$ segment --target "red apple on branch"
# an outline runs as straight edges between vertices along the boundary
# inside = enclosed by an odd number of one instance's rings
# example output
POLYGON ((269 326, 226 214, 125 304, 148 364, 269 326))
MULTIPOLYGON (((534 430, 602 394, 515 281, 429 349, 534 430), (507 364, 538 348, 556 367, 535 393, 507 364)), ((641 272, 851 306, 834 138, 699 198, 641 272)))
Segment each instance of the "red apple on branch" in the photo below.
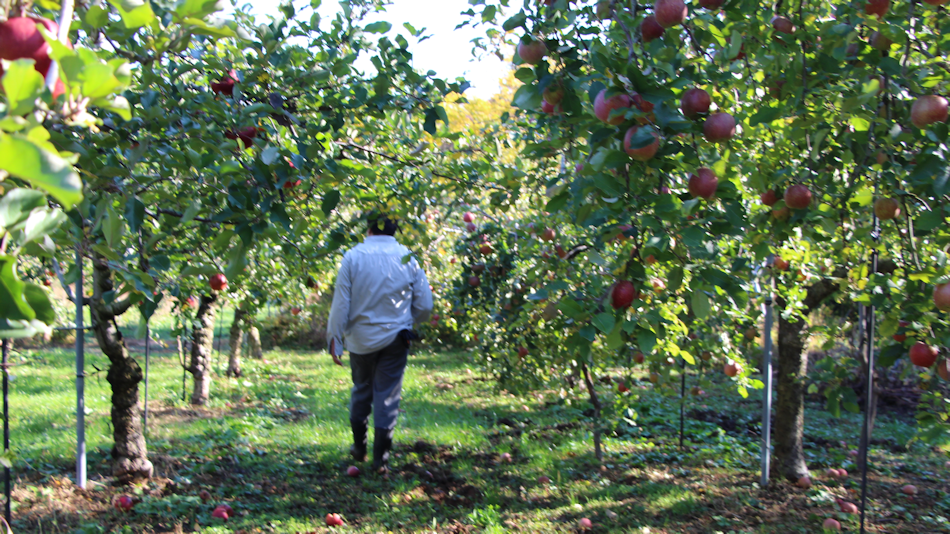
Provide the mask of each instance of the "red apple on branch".
POLYGON ((633 283, 626 280, 622 280, 617 283, 612 290, 611 295, 611 304, 614 309, 627 309, 638 296, 638 293, 633 283))
POLYGON ((880 50, 888 50, 893 43, 891 39, 887 37, 883 34, 877 31, 875 31, 870 35, 869 40, 869 44, 874 48, 880 50))
POLYGON ((687 8, 683 0, 657 0, 654 4, 654 14, 660 26, 667 28, 682 24, 686 19, 688 12, 687 8))
POLYGON ((807 208, 810 204, 812 195, 807 186, 800 184, 796 184, 787 189, 784 195, 784 199, 787 206, 792 209, 802 209, 807 208))
POLYGON ((761 194, 760 198, 763 204, 770 207, 774 205, 778 201, 778 197, 775 191, 771 189, 761 194))
POLYGON ((691 88, 684 92, 681 98, 681 110, 686 117, 693 118, 698 114, 708 112, 711 102, 711 97, 705 90, 697 88, 691 88))
POLYGON ((210 86, 212 91, 216 94, 225 94, 229 96, 233 95, 233 89, 237 79, 236 71, 232 69, 227 75, 217 82, 211 82, 210 86))
POLYGON ((544 42, 542 41, 532 39, 527 42, 523 41, 519 43, 517 51, 519 56, 524 63, 531 65, 537 65, 544 57, 547 53, 547 48, 544 42))
POLYGON ((729 377, 734 377, 738 375, 741 369, 741 367, 735 361, 729 360, 724 366, 724 373, 729 377))
POLYGON ((297 316, 301 313, 301 309, 298 307, 294 307, 291 311, 292 315, 297 316))
POLYGON ((900 208, 898 203, 895 199, 889 198, 880 198, 875 201, 874 206, 874 212, 877 217, 882 220, 890 220, 894 219, 900 215, 900 208))
POLYGON ((623 144, 625 152, 634 160, 645 162, 653 157, 659 149, 660 143, 660 138, 659 134, 651 129, 649 133, 653 136, 654 140, 652 143, 640 148, 631 148, 631 141, 641 127, 635 126, 628 129, 625 135, 623 144))
POLYGON ((632 100, 627 94, 616 94, 606 99, 607 89, 603 89, 595 98, 594 107, 595 114, 597 118, 606 123, 613 125, 618 125, 624 121, 623 114, 618 114, 611 119, 611 112, 617 109, 628 108, 633 104, 632 100))
POLYGON ((34 59, 36 63, 34 67, 38 72, 45 73, 49 66, 49 54, 51 48, 37 28, 37 24, 41 24, 50 32, 56 34, 59 26, 51 20, 29 17, 12 17, 0 24, 0 59, 10 60, 25 59, 34 59))
POLYGON ((917 99, 912 106, 911 111, 911 122, 920 129, 932 124, 939 122, 946 122, 948 118, 948 102, 946 98, 938 95, 925 95, 917 99))
POLYGON ((865 5, 864 10, 866 14, 874 16, 875 15, 882 19, 890 7, 890 0, 869 0, 865 5))
POLYGON ((936 347, 932 347, 922 342, 918 342, 911 347, 909 355, 911 361, 915 366, 927 368, 932 367, 936 361, 938 353, 938 349, 936 347))
POLYGON ((703 132, 707 141, 716 143, 729 140, 736 134, 736 123, 734 117, 727 113, 719 112, 711 115, 707 118, 703 126, 703 132))
POLYGON ((519 357, 519 358, 523 358, 528 355, 529 351, 526 347, 521 346, 520 348, 519 346, 517 353, 519 357))
POLYGON ((554 240, 556 236, 556 231, 552 228, 546 228, 540 236, 542 240, 550 242, 554 240))
POLYGON ((474 215, 470 212, 465 212, 463 215, 463 221, 466 223, 473 223, 474 219, 474 215))
POLYGON ((718 179, 715 174, 710 168, 702 167, 689 177, 688 188, 689 192, 694 198, 699 197, 709 200, 714 197, 718 186, 718 179))
POLYGON ((773 28, 777 33, 790 34, 794 33, 796 28, 795 27, 791 20, 783 16, 774 16, 771 21, 773 28))
POLYGON ((475 288, 479 287, 481 283, 479 277, 474 275, 469 277, 468 282, 471 287, 475 287, 475 288))
POLYGON ((644 42, 650 42, 663 36, 665 30, 663 26, 661 26, 654 15, 649 15, 641 22, 640 29, 642 38, 644 42))
POLYGON ((227 288, 228 283, 227 279, 224 274, 219 273, 212 276, 209 282, 212 289, 216 291, 221 291, 227 288))
POLYGON ((720 9, 725 2, 725 0, 699 0, 699 4, 702 8, 713 11, 720 9))

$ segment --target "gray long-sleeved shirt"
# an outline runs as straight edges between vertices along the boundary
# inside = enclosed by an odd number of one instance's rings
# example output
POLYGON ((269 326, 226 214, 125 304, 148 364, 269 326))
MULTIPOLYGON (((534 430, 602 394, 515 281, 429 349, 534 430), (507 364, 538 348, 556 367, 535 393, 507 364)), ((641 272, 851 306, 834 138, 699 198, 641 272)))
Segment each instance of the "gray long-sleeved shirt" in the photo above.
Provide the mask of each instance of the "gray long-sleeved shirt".
POLYGON ((334 341, 336 355, 342 355, 344 348, 354 354, 367 354, 382 349, 393 342, 399 331, 412 328, 413 324, 427 320, 433 308, 433 299, 425 273, 414 257, 404 264, 402 259, 411 252, 393 237, 373 235, 365 238, 364 242, 345 253, 338 275, 328 322, 328 353, 330 341, 334 341))

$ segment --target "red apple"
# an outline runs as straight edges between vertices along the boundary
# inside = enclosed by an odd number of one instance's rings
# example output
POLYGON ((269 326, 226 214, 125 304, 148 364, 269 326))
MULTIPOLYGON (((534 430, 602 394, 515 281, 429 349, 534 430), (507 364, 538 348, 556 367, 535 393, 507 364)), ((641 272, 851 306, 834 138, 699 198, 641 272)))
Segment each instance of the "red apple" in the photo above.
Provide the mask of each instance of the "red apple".
POLYGON ((903 333, 895 333, 892 337, 895 341, 899 343, 903 343, 907 339, 907 335, 903 333))
POLYGON ((880 32, 876 31, 870 35, 869 40, 869 44, 874 48, 881 50, 888 50, 893 43, 893 41, 880 32))
POLYGON ((800 184, 796 184, 787 189, 784 195, 784 199, 787 206, 792 209, 806 209, 810 204, 812 195, 807 186, 800 184))
POLYGON ((712 358, 712 353, 709 351, 702 351, 700 355, 701 359, 705 361, 710 361, 712 358))
POLYGON ((895 199, 889 198, 880 198, 874 202, 874 212, 877 217, 882 220, 890 220, 894 219, 900 215, 900 208, 898 203, 895 199))
POLYGON ((705 90, 697 88, 691 88, 684 92, 681 98, 681 110, 686 117, 693 118, 698 114, 708 112, 711 102, 711 97, 705 90))
POLYGON ((938 349, 936 347, 932 347, 922 342, 918 342, 911 347, 909 354, 911 362, 916 366, 926 368, 932 367, 936 361, 938 353, 938 349))
POLYGON ((946 359, 942 359, 937 365, 937 373, 942 379, 946 381, 950 381, 950 360, 946 359))
POLYGON ((541 235, 541 239, 545 241, 553 241, 556 236, 556 231, 552 228, 548 228, 543 231, 541 235))
POLYGON ((325 524, 329 527, 333 527, 340 526, 344 525, 344 522, 339 514, 332 514, 328 513, 325 518, 325 524))
POLYGON ((695 174, 690 175, 688 183, 688 189, 690 193, 694 198, 699 197, 709 200, 714 197, 718 186, 718 179, 715 174, 711 169, 702 166, 695 174))
POLYGON ((641 148, 631 148, 631 140, 636 134, 640 127, 635 126, 628 129, 625 135, 623 144, 625 152, 633 159, 639 161, 646 161, 652 158, 659 149, 660 143, 660 138, 659 134, 651 129, 650 133, 654 138, 654 142, 641 148))
POLYGON ((567 255, 567 251, 559 244, 558 243, 555 247, 555 251, 557 255, 560 259, 564 259, 567 255))
POLYGON ((493 250, 490 244, 484 244, 479 247, 479 252, 483 255, 487 255, 492 254, 493 250))
POLYGON ((626 386, 622 380, 618 384, 618 392, 622 394, 628 392, 629 390, 626 386))
POLYGON ((470 212, 465 212, 463 215, 463 221, 466 223, 473 223, 474 219, 474 215, 470 212))
POLYGON ((737 376, 741 369, 741 367, 736 362, 729 360, 724 366, 724 373, 729 377, 733 377, 737 376))
POLYGON ((527 42, 523 41, 519 43, 517 50, 519 56, 524 63, 531 65, 537 65, 544 57, 547 53, 547 49, 545 43, 542 41, 532 39, 527 42))
POLYGON ((918 492, 916 486, 909 484, 908 485, 904 485, 901 490, 905 495, 912 496, 916 495, 918 492))
POLYGON ((807 489, 811 488, 812 484, 810 477, 806 475, 798 479, 796 483, 797 486, 802 488, 807 489))
POLYGON ((654 14, 659 25, 666 28, 682 24, 686 19, 688 12, 687 8, 683 0, 657 0, 654 4, 654 14))
POLYGON ((467 222, 469 223, 466 223, 466 230, 469 232, 475 232, 477 228, 475 224, 471 222, 467 222))
POLYGON ((581 518, 578 522, 578 528, 582 530, 587 530, 591 529, 593 525, 591 520, 588 518, 581 518))
POLYGON ((37 28, 37 24, 41 24, 49 31, 55 34, 58 32, 58 25, 50 20, 28 17, 12 17, 0 24, 0 59, 10 60, 25 59, 34 59, 35 63, 34 68, 44 75, 49 66, 49 53, 51 49, 37 28))
POLYGON ((641 364, 645 361, 645 357, 642 352, 636 352, 633 356, 634 363, 641 364))
POLYGON ((500 459, 502 462, 507 463, 511 463, 512 461, 512 457, 510 453, 506 452, 501 454, 500 459))
POLYGON ((613 10, 611 6, 612 0, 600 0, 596 6, 596 15, 598 19, 603 20, 611 18, 613 14, 613 10))
POLYGON ((841 531, 841 526, 840 522, 832 518, 826 518, 822 524, 823 531, 841 531))
POLYGON ((736 134, 736 123, 734 117, 728 113, 720 112, 711 115, 707 118, 703 126, 703 132, 707 141, 716 143, 729 140, 736 134))
POLYGON ((482 273, 485 269, 485 265, 482 263, 477 263, 479 264, 474 264, 471 269, 474 273, 478 274, 482 273))
POLYGON ((211 495, 209 491, 204 489, 200 491, 198 495, 202 502, 206 502, 210 500, 212 496, 211 495))
POLYGON ((224 520, 228 520, 231 515, 228 510, 221 506, 217 506, 212 512, 212 517, 224 520))
POLYGON ((925 3, 930 5, 939 6, 946 4, 949 0, 923 0, 924 2, 925 3))
POLYGON ((850 514, 857 514, 859 511, 858 507, 854 504, 850 502, 838 499, 838 503, 839 507, 843 513, 850 514))
POLYGON ((552 105, 558 105, 563 99, 565 91, 559 83, 548 85, 543 92, 543 100, 552 105))
POLYGON ((916 127, 921 128, 939 122, 946 122, 948 118, 948 102, 946 98, 938 95, 926 95, 918 98, 912 106, 911 113, 911 121, 916 127))
POLYGON ((561 113, 561 109, 560 105, 556 105, 551 103, 547 100, 542 100, 542 104, 541 109, 542 112, 548 115, 557 115, 561 113))
POLYGON ((640 29, 642 38, 644 42, 650 42, 663 36, 665 30, 663 26, 661 26, 654 15, 649 15, 641 22, 640 29))
POLYGON ((289 180, 284 183, 283 188, 286 189, 292 189, 301 184, 302 180, 298 179, 296 180, 289 180))
POLYGON ((541 484, 548 484, 552 481, 549 477, 545 475, 541 475, 538 479, 538 483, 541 484))
POLYGON ((520 358, 523 358, 528 355, 529 351, 526 347, 521 346, 520 348, 519 346, 517 353, 520 358))
POLYGON ((779 33, 790 34, 794 33, 796 28, 795 27, 791 20, 783 16, 776 16, 772 18, 771 22, 774 30, 779 33))
POLYGON ((770 189, 765 192, 761 194, 760 198, 763 204, 770 207, 774 205, 778 201, 778 197, 775 191, 770 189))
POLYGON ((626 280, 622 280, 615 285, 611 292, 611 304, 614 309, 625 309, 629 307, 636 298, 638 298, 638 293, 633 283, 626 280))
POLYGON ((115 500, 114 505, 115 508, 121 511, 128 512, 133 508, 135 504, 131 496, 125 495, 121 495, 115 500))
POLYGON ((845 478, 848 476, 848 472, 845 469, 841 468, 837 470, 839 479, 840 478, 845 478))
POLYGON ((611 112, 616 109, 627 108, 631 107, 632 101, 628 95, 622 93, 606 98, 607 89, 603 89, 595 98, 594 107, 595 115, 602 121, 612 125, 618 125, 624 121, 623 114, 618 114, 614 117, 610 118, 611 112))
POLYGON ((232 70, 218 82, 211 82, 210 86, 212 91, 216 94, 225 94, 229 96, 233 95, 233 89, 237 79, 236 70, 232 70))
POLYGON ((868 0, 864 8, 865 13, 869 15, 875 15, 882 19, 887 12, 890 5, 890 0, 868 0))
POLYGON ((699 0, 699 5, 703 8, 710 10, 716 10, 720 9, 725 2, 725 0, 699 0))
POLYGON ((219 273, 212 276, 209 282, 212 289, 216 291, 221 291, 227 288, 228 283, 227 279, 224 274, 219 273))
POLYGON ((302 310, 298 307, 294 307, 293 309, 292 307, 291 313, 295 316, 299 315, 301 311, 302 310))
POLYGON ((644 260, 648 265, 653 265, 658 262, 657 261, 653 254, 647 256, 644 260))
POLYGON ((787 270, 789 266, 789 262, 780 257, 776 257, 773 262, 774 268, 778 270, 783 271, 787 270))
POLYGON ((771 213, 772 217, 778 220, 786 220, 790 217, 791 213, 788 207, 786 206, 777 209, 773 209, 771 213))
POLYGON ((360 474, 360 469, 356 466, 349 466, 346 471, 346 475, 350 477, 358 477, 360 474))
POLYGON ((468 280, 469 285, 476 288, 480 286, 480 278, 477 276, 470 276, 468 280))

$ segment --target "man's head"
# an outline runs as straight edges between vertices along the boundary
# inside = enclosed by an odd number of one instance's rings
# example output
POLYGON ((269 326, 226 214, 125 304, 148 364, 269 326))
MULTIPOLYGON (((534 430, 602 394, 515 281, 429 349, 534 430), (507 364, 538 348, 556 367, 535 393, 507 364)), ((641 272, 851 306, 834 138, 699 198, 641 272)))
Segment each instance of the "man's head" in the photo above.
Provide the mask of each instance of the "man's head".
POLYGON ((379 235, 394 236, 398 228, 398 226, 396 222, 387 217, 379 215, 374 215, 369 218, 368 225, 368 235, 379 235))

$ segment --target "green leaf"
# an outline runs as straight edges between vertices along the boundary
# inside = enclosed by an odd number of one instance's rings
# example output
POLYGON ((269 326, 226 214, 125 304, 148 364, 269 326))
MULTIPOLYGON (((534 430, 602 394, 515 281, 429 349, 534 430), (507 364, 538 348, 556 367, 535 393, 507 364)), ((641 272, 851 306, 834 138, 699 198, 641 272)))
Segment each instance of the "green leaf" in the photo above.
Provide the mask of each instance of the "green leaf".
POLYGON ((384 21, 380 21, 374 23, 368 24, 364 29, 365 32, 370 33, 374 33, 383 34, 389 32, 392 27, 391 23, 384 21))
POLYGON ((126 207, 125 216, 128 222, 130 230, 134 234, 138 233, 139 229, 144 221, 145 213, 145 207, 143 202, 135 196, 127 202, 126 207))
POLYGON ((710 304, 707 296, 705 292, 700 290, 694 290, 692 293, 692 311, 698 319, 703 320, 709 316, 710 308, 710 304))
POLYGON ((7 135, 0 134, 0 169, 29 182, 33 185, 46 191, 62 204, 65 209, 71 209, 74 204, 82 200, 82 182, 78 175, 68 163, 57 154, 41 147, 31 140, 17 134, 7 135))
POLYGON ((615 320, 612 314, 605 313, 600 313, 593 318, 592 323, 599 330, 604 333, 607 333, 614 329, 615 324, 615 320))
POLYGON ((237 279, 240 274, 242 274, 248 263, 246 256, 246 248, 240 241, 238 246, 233 247, 231 253, 229 264, 226 268, 224 273, 228 280, 232 280, 237 279))
POLYGON ((61 210, 45 208, 34 210, 27 219, 23 227, 24 235, 22 242, 24 244, 36 241, 41 241, 47 236, 54 231, 66 220, 66 216, 61 210))
POLYGON ((56 319, 56 314, 51 301, 45 289, 37 284, 29 283, 25 283, 23 293, 25 299, 36 315, 35 319, 47 325, 52 325, 56 319))
POLYGON ((111 206, 110 206, 103 221, 102 228, 103 233, 110 248, 115 249, 119 243, 124 232, 124 225, 122 220, 115 212, 111 206))
POLYGON ((6 319, 18 321, 28 321, 36 318, 36 314, 24 296, 25 284, 16 276, 16 260, 14 256, 2 255, 0 259, 0 319, 6 319))
POLYGON ((44 78, 35 70, 32 61, 21 59, 10 63, 2 80, 2 85, 5 92, 8 108, 7 115, 23 115, 33 110, 36 99, 44 92, 44 78))
POLYGON ((226 8, 226 4, 218 0, 179 0, 173 9, 174 13, 181 18, 201 18, 226 8))
POLYGON ((777 107, 763 106, 749 118, 750 127, 763 123, 770 123, 777 119, 780 116, 782 109, 777 107))
POLYGON ((341 199, 341 193, 337 190, 331 190, 325 195, 321 204, 321 208, 325 215, 328 217, 333 210, 337 205, 341 199))
POLYGON ((150 24, 155 18, 149 2, 141 0, 108 0, 109 4, 115 7, 127 29, 136 29, 150 24))
POLYGON ((213 265, 203 264, 196 265, 187 265, 181 272, 182 277, 188 276, 209 275, 217 274, 219 271, 217 267, 213 265))
POLYGON ((506 20, 503 24, 503 28, 507 33, 515 29, 524 25, 527 20, 526 14, 522 10, 520 12, 506 20))
POLYGON ((8 229, 27 219, 27 218, 34 209, 42 207, 46 205, 46 195, 39 191, 21 188, 17 188, 9 191, 0 199, 0 229, 8 229))
POLYGON ((622 334, 623 332, 623 322, 618 322, 605 339, 606 347, 612 350, 617 350, 623 346, 624 342, 622 334))
POLYGON ((657 338, 655 333, 651 331, 640 329, 637 334, 637 341, 639 349, 642 353, 647 354, 652 353, 657 342, 657 338))
MULTIPOLYGON (((0 318, 0 339, 8 339, 29 338, 37 335, 51 332, 50 328, 39 320, 25 321, 21 321, 9 320, 0 318)), ((0 460, 0 464, 4 463, 0 460)))
POLYGON ((104 27, 108 22, 108 11, 99 5, 94 5, 88 8, 82 20, 88 25, 96 29, 104 27))
POLYGON ((201 201, 198 199, 194 199, 185 211, 181 219, 181 224, 185 224, 192 221, 196 217, 199 212, 201 208, 201 201))

